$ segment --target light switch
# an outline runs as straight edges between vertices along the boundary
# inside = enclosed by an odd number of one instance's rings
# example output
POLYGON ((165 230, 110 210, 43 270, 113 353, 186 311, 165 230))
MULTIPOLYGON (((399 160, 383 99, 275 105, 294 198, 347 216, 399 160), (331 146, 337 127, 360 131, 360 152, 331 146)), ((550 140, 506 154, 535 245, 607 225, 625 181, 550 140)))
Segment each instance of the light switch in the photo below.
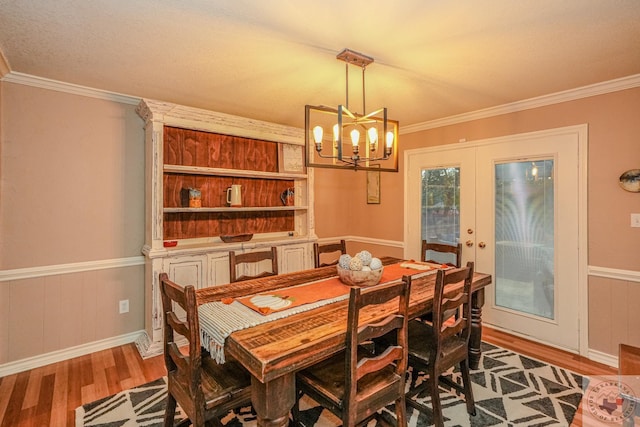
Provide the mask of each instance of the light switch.
POLYGON ((632 213, 631 216, 631 227, 640 227, 640 213, 632 213))

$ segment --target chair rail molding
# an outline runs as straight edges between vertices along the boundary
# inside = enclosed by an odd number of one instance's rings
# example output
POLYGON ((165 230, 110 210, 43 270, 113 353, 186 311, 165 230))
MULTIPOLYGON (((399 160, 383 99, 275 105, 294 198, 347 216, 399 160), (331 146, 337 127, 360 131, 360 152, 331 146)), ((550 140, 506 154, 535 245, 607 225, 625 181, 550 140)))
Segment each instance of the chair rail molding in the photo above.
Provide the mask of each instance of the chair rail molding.
POLYGON ((63 264, 22 268, 6 270, 0 270, 0 282, 19 280, 33 278, 82 272, 116 268, 121 268, 140 265, 144 265, 146 259, 142 256, 131 257, 112 259, 91 261, 63 264))
POLYGON ((609 278, 618 280, 623 281, 640 282, 640 271, 627 270, 610 268, 590 265, 588 268, 588 275, 591 276, 609 278))

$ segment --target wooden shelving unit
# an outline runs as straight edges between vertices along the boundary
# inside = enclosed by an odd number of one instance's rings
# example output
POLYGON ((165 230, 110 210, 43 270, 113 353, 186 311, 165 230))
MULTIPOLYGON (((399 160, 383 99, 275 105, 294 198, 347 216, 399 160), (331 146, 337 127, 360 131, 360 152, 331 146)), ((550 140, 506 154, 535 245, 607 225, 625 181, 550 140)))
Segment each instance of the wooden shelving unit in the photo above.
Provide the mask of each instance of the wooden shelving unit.
POLYGON ((312 244, 317 240, 313 227, 313 172, 305 169, 303 130, 271 123, 152 100, 142 100, 136 110, 145 122, 146 216, 145 244, 142 251, 146 255, 145 294, 147 310, 145 317, 146 336, 137 343, 142 356, 148 356, 162 352, 162 312, 157 276, 164 271, 178 284, 192 284, 200 288, 229 282, 228 254, 230 250, 242 252, 274 246, 278 248, 279 271, 286 272, 313 267, 312 244), (232 185, 240 185, 242 189, 242 206, 228 206, 225 190, 232 185), (254 234, 248 242, 223 243, 219 235, 254 234), (189 188, 201 191, 201 207, 189 207, 189 188), (293 189, 294 204, 286 205, 281 198, 283 192, 293 189))

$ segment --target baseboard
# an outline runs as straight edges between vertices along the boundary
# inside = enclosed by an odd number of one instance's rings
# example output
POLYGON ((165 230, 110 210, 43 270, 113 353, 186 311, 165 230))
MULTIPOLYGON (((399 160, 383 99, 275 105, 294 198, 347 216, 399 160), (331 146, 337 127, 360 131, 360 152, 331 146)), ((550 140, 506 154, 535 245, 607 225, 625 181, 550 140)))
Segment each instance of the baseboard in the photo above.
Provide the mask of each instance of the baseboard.
POLYGON ((550 347, 554 348, 574 354, 579 354, 579 351, 565 348, 542 340, 537 339, 529 335, 521 334, 512 330, 507 329, 493 324, 488 324, 483 321, 482 324, 482 328, 490 328, 504 333, 522 338, 526 340, 534 342, 550 347))
POLYGON ((595 350, 589 349, 588 353, 587 358, 593 361, 608 365, 618 369, 618 357, 613 355, 608 354, 595 350))
POLYGON ((145 331, 138 331, 126 334, 72 347, 7 363, 0 366, 0 377, 2 377, 62 361, 122 345, 135 342, 145 331))
MULTIPOLYGON (((540 340, 538 340, 530 336, 518 333, 495 325, 491 325, 483 323, 482 328, 489 328, 509 334, 531 341, 561 350, 576 354, 579 352, 566 349, 562 347, 540 340)), ((608 365, 614 367, 618 368, 618 360, 617 356, 607 354, 596 350, 588 349, 587 354, 583 356, 592 361, 608 365)))

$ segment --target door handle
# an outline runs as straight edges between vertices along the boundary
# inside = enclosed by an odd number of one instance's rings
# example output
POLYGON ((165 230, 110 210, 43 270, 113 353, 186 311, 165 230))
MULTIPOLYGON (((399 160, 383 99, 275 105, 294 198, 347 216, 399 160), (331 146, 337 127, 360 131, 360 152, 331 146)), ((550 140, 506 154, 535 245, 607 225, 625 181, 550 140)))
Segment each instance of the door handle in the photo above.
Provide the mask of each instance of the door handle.
POLYGON ((471 240, 467 240, 465 244, 466 244, 467 247, 472 247, 473 245, 473 241, 471 240))
POLYGON ((485 242, 481 242, 477 245, 482 249, 484 249, 486 246, 485 242))

